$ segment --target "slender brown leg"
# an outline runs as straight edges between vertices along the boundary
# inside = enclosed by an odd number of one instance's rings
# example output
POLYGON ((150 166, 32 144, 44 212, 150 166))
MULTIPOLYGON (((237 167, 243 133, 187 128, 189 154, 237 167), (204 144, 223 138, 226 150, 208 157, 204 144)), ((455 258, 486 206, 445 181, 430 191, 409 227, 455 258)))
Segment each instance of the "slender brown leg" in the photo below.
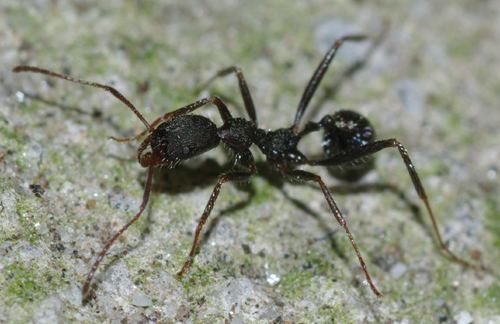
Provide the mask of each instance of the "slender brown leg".
POLYGON ((479 267, 468 262, 460 258, 453 253, 448 248, 444 243, 439 232, 436 220, 433 213, 423 186, 419 178, 415 168, 409 156, 407 151, 400 142, 393 138, 392 145, 393 147, 397 147, 409 173, 415 188, 419 196, 423 201, 426 207, 431 219, 434 230, 440 246, 443 251, 452 259, 457 262, 469 268, 479 269, 479 267))
POLYGON ((403 160, 415 188, 419 196, 424 203, 432 221, 433 228, 437 238, 440 248, 453 260, 469 268, 476 269, 483 269, 460 258, 450 251, 443 241, 439 232, 436 221, 423 186, 419 178, 415 168, 409 156, 407 151, 397 139, 394 138, 390 139, 377 141, 341 152, 330 158, 319 160, 309 160, 304 163, 311 165, 331 166, 340 165, 354 161, 373 154, 382 150, 383 149, 392 147, 397 148, 403 160))
POLYGON ((257 125, 257 121, 255 107, 249 90, 241 69, 233 66, 226 68, 219 71, 211 78, 206 82, 195 90, 198 92, 206 88, 216 79, 220 77, 223 77, 231 73, 235 73, 236 77, 238 78, 238 82, 240 90, 244 103, 246 110, 249 115, 250 119, 257 125))
MULTIPOLYGON (((153 130, 161 123, 176 117, 187 114, 211 102, 216 105, 224 122, 232 117, 227 107, 223 101, 217 96, 214 96, 209 98, 205 98, 198 101, 189 105, 182 107, 174 111, 167 113, 163 116, 154 121, 151 125, 153 130)), ((145 136, 152 131, 148 129, 142 132, 136 136, 131 138, 120 139, 110 136, 108 138, 121 143, 128 143, 139 139, 145 136)))
POLYGON ((322 190, 330 208, 333 214, 338 222, 344 229, 352 245, 355 250, 362 268, 364 272, 368 282, 372 290, 378 298, 383 296, 377 289, 373 283, 371 278, 368 272, 366 265, 356 244, 352 235, 349 230, 346 222, 343 215, 342 215, 328 189, 322 180, 320 176, 312 173, 300 170, 288 170, 284 172, 286 176, 299 181, 313 181, 319 184, 322 190))
POLYGON ((83 286, 82 293, 83 298, 85 298, 89 291, 92 280, 97 270, 100 263, 103 259, 105 255, 117 238, 125 231, 136 221, 137 221, 145 209, 148 203, 150 195, 152 185, 152 181, 154 165, 154 160, 155 159, 151 158, 151 162, 149 168, 148 176, 142 202, 138 214, 130 221, 108 241, 102 251, 98 256, 87 277, 85 282, 83 286))
POLYGON ((256 173, 256 168, 252 165, 250 172, 231 172, 220 176, 218 183, 215 187, 210 198, 202 215, 200 219, 196 230, 195 235, 194 241, 190 252, 188 257, 182 269, 177 275, 180 277, 185 273, 190 266, 195 255, 197 247, 200 237, 202 229, 208 218, 219 195, 222 185, 227 182, 243 182, 248 181, 251 176, 256 173))

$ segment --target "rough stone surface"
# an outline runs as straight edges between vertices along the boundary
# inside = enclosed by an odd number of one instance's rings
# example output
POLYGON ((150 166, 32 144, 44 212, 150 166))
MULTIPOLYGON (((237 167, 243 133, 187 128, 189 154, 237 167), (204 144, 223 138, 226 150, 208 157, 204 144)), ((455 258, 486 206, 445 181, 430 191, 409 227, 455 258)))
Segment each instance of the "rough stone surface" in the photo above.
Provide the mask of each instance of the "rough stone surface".
MULTIPOLYGON (((180 280, 176 277, 191 247, 195 227, 220 174, 233 166, 222 146, 173 170, 157 170, 150 202, 143 215, 113 246, 97 271, 88 300, 80 300, 85 276, 108 239, 134 216, 140 206, 147 172, 135 161, 139 143, 122 144, 107 140, 108 135, 126 139, 145 130, 135 115, 107 91, 31 73, 13 74, 10 69, 19 64, 33 65, 115 87, 151 122, 168 112, 210 95, 222 96, 235 116, 247 116, 234 75, 216 80, 207 90, 195 90, 224 66, 240 65, 254 98, 260 128, 271 129, 290 126, 304 87, 333 39, 349 33, 368 34, 367 42, 343 45, 306 112, 304 122, 341 109, 353 109, 370 118, 379 139, 397 137, 408 150, 424 185, 445 243, 461 258, 496 269, 500 258, 499 145, 500 2, 467 0, 447 1, 406 0, 398 1, 282 1, 95 1, 2 0, 0 6, 0 310, 0 323, 274 323, 429 323, 473 320, 473 324, 499 323, 499 274, 469 270, 440 254, 428 215, 396 150, 377 153, 376 168, 356 185, 341 183, 322 168, 306 168, 321 175, 343 213, 372 277, 384 297, 377 299, 368 286, 355 254, 345 234, 334 219, 320 189, 313 185, 290 184, 266 167, 262 156, 255 150, 260 172, 248 184, 224 185, 190 271, 180 280), (344 73, 369 53, 367 62, 347 78, 344 73), (143 291, 147 296, 147 307, 136 307, 133 298, 143 291), (280 282, 271 288, 267 281, 269 272, 279 274, 280 282)), ((321 136, 307 137, 301 148, 310 156, 321 156, 321 136)), ((222 124, 216 108, 208 106, 198 112, 222 124)))

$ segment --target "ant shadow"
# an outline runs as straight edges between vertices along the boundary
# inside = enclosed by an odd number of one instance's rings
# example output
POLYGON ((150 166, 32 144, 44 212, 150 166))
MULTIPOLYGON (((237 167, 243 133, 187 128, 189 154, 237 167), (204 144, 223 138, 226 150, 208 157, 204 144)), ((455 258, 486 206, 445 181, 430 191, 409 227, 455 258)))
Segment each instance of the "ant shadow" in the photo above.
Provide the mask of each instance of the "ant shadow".
MULTIPOLYGON (((214 187, 220 175, 231 169, 231 162, 220 165, 213 159, 207 159, 196 168, 191 168, 184 165, 179 165, 174 170, 166 168, 155 170, 155 182, 153 186, 154 191, 174 195, 180 193, 192 192, 198 188, 214 187)), ((326 218, 308 207, 307 203, 288 194, 284 188, 285 184, 290 182, 265 161, 260 161, 256 163, 258 171, 258 176, 263 177, 270 184, 277 189, 298 209, 314 218, 323 229, 332 249, 343 261, 348 262, 345 254, 339 247, 334 237, 340 229, 330 229, 337 224, 333 218, 326 218)), ((432 235, 424 223, 420 209, 416 204, 406 197, 405 193, 395 185, 384 183, 376 183, 358 184, 346 182, 338 185, 329 187, 330 193, 340 195, 353 195, 358 194, 391 192, 403 202, 411 213, 415 221, 425 230, 428 235, 432 235)), ((231 206, 211 215, 206 225, 198 246, 200 250, 205 246, 206 242, 223 217, 244 209, 251 204, 256 194, 256 189, 251 183, 242 185, 238 184, 234 187, 240 191, 247 193, 247 197, 231 206)), ((323 194, 320 188, 310 183, 292 183, 292 185, 299 185, 308 186, 317 190, 319 199, 323 199, 323 194)))
MULTIPOLYGON (((208 158, 195 168, 191 168, 185 165, 178 165, 174 170, 166 168, 162 168, 155 170, 155 181, 153 185, 153 191, 167 193, 173 195, 180 193, 192 192, 198 188, 215 187, 220 175, 231 169, 231 162, 220 165, 215 160, 208 158)), ((256 193, 254 186, 250 183, 236 183, 236 189, 247 194, 246 198, 216 213, 211 215, 205 227, 197 248, 201 250, 213 231, 217 226, 222 218, 245 208, 251 203, 256 193)), ((198 215, 202 216, 202 210, 198 215)))
MULTIPOLYGON (((91 117, 95 121, 100 123, 105 122, 111 126, 117 131, 123 132, 123 128, 114 122, 111 115, 105 116, 103 112, 99 109, 94 107, 91 111, 84 110, 76 106, 72 106, 61 104, 63 103, 44 99, 41 96, 27 93, 24 93, 25 97, 50 106, 59 107, 63 112, 68 113, 74 113, 78 115, 91 117)), ((50 117, 52 113, 47 113, 47 116, 50 117)))
MULTIPOLYGON (((333 239, 333 234, 339 230, 327 230, 332 227, 331 222, 327 222, 324 217, 320 216, 317 212, 309 208, 307 204, 298 198, 291 197, 284 189, 284 184, 287 183, 298 186, 307 186, 317 190, 320 199, 324 199, 323 194, 319 186, 309 182, 301 183, 296 183, 288 181, 278 173, 271 169, 267 163, 263 163, 263 165, 259 165, 259 175, 263 177, 273 186, 282 192, 285 198, 289 200, 296 208, 313 217, 325 231, 326 236, 329 238, 331 247, 340 257, 345 259, 343 253, 339 250, 337 245, 333 239)), ((413 218, 426 232, 428 235, 432 236, 431 231, 427 227, 423 219, 420 207, 415 203, 406 197, 405 193, 395 185, 387 183, 372 183, 360 184, 344 181, 341 184, 327 187, 332 194, 343 195, 351 195, 371 193, 382 193, 386 191, 390 191, 402 201, 410 211, 413 218)), ((332 218, 330 219, 336 224, 335 220, 332 218)), ((342 211, 342 205, 338 208, 342 211)), ((331 174, 336 174, 334 170, 331 174)))
POLYGON ((191 192, 197 189, 216 185, 219 177, 222 173, 226 172, 231 169, 228 164, 221 165, 212 158, 202 160, 202 162, 195 167, 191 167, 185 164, 179 164, 173 169, 165 167, 160 167, 155 169, 154 174, 153 191, 174 195, 174 194, 191 192))
MULTIPOLYGON (((155 170, 155 180, 152 191, 171 194, 186 193, 202 188, 215 186, 220 175, 230 169, 231 163, 219 164, 214 159, 207 159, 195 168, 191 168, 184 165, 179 165, 174 169, 162 168, 155 170)), ((347 256, 337 243, 335 236, 341 229, 332 229, 332 220, 336 226, 336 222, 332 217, 330 222, 326 217, 308 207, 307 203, 298 198, 292 197, 285 191, 285 185, 288 181, 265 161, 256 162, 259 172, 258 176, 265 178, 267 182, 277 189, 299 210, 315 219, 323 230, 332 251, 345 263, 349 262, 347 256)), ((332 194, 343 195, 350 195, 372 193, 381 193, 389 190, 402 201, 410 211, 415 221, 431 236, 431 232, 425 225, 419 207, 407 198, 404 192, 394 185, 383 183, 373 183, 361 184, 346 183, 328 187, 332 194)), ((212 215, 206 225, 205 230, 198 245, 198 249, 202 250, 212 233, 216 229, 222 218, 245 208, 251 204, 256 192, 252 183, 234 186, 238 190, 247 193, 247 198, 236 203, 212 215)), ((154 224, 152 207, 150 203, 147 212, 147 218, 145 226, 141 233, 141 239, 135 245, 127 245, 124 250, 112 256, 108 256, 110 262, 103 266, 102 277, 127 253, 141 247, 145 242, 144 238, 149 234, 151 228, 154 224)), ((100 282, 95 281, 89 295, 83 301, 85 306, 94 300, 93 293, 100 282)), ((317 190, 319 199, 324 199, 320 188, 310 183, 291 183, 295 185, 308 186, 317 190)))

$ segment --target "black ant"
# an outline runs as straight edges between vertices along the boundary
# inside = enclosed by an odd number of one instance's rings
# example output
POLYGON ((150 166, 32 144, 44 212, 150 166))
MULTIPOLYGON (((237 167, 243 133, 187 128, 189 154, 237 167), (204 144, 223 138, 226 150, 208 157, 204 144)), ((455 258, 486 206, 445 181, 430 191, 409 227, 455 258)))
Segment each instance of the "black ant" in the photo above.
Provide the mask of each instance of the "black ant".
POLYGON ((386 148, 397 148, 402 158, 418 194, 423 201, 429 213, 440 246, 451 259, 467 267, 477 268, 453 254, 442 241, 438 228, 423 187, 407 151, 399 141, 394 138, 379 141, 375 141, 374 129, 368 120, 358 113, 347 110, 324 116, 319 122, 308 122, 303 130, 299 131, 299 124, 310 101, 340 46, 346 41, 361 41, 365 36, 355 35, 336 40, 316 69, 304 92, 295 117, 294 123, 291 127, 268 131, 258 128, 255 109, 251 95, 242 72, 239 68, 230 67, 218 72, 212 79, 234 73, 237 77, 244 104, 250 119, 233 118, 224 102, 217 96, 206 98, 166 114, 150 124, 124 96, 112 87, 70 77, 35 67, 19 66, 14 68, 13 72, 36 72, 108 91, 128 106, 145 125, 146 130, 134 137, 123 139, 111 138, 119 142, 128 142, 146 137, 138 149, 138 161, 143 168, 149 167, 142 203, 138 214, 111 238, 97 258, 88 275, 82 290, 84 298, 88 293, 90 285, 100 263, 116 239, 139 218, 147 206, 152 186, 153 168, 158 165, 165 165, 171 169, 181 162, 204 153, 218 146, 221 141, 233 153, 235 161, 235 169, 221 175, 199 221, 190 254, 177 276, 182 276, 189 268, 195 255, 202 229, 208 218, 219 195, 222 185, 228 182, 246 182, 258 171, 250 148, 254 143, 266 157, 268 162, 280 173, 287 178, 301 182, 312 181, 319 185, 336 220, 344 229, 356 253, 367 280, 372 290, 378 297, 382 296, 373 283, 364 261, 342 214, 338 208, 330 192, 320 176, 313 173, 292 168, 296 165, 325 166, 338 166, 360 161, 386 148), (328 158, 315 160, 309 159, 297 149, 302 137, 323 129, 323 148, 328 158), (223 125, 219 128, 208 118, 198 115, 188 114, 209 103, 215 104, 223 120, 223 125))

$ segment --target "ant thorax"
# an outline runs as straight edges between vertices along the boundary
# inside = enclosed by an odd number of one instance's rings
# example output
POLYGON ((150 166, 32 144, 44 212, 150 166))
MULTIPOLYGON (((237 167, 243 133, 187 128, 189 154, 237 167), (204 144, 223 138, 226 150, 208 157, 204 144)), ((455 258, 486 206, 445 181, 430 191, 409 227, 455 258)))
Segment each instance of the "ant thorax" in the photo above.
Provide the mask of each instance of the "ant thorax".
POLYGON ((304 158, 304 156, 298 151, 297 146, 301 138, 291 127, 289 128, 282 128, 272 131, 273 130, 266 131, 262 129, 258 129, 255 134, 254 142, 270 162, 279 164, 282 167, 289 163, 301 163, 304 158))
POLYGON ((243 118, 233 118, 226 121, 217 131, 220 138, 227 147, 237 153, 243 152, 249 149, 253 143, 255 135, 256 127, 254 122, 247 120, 243 118))

